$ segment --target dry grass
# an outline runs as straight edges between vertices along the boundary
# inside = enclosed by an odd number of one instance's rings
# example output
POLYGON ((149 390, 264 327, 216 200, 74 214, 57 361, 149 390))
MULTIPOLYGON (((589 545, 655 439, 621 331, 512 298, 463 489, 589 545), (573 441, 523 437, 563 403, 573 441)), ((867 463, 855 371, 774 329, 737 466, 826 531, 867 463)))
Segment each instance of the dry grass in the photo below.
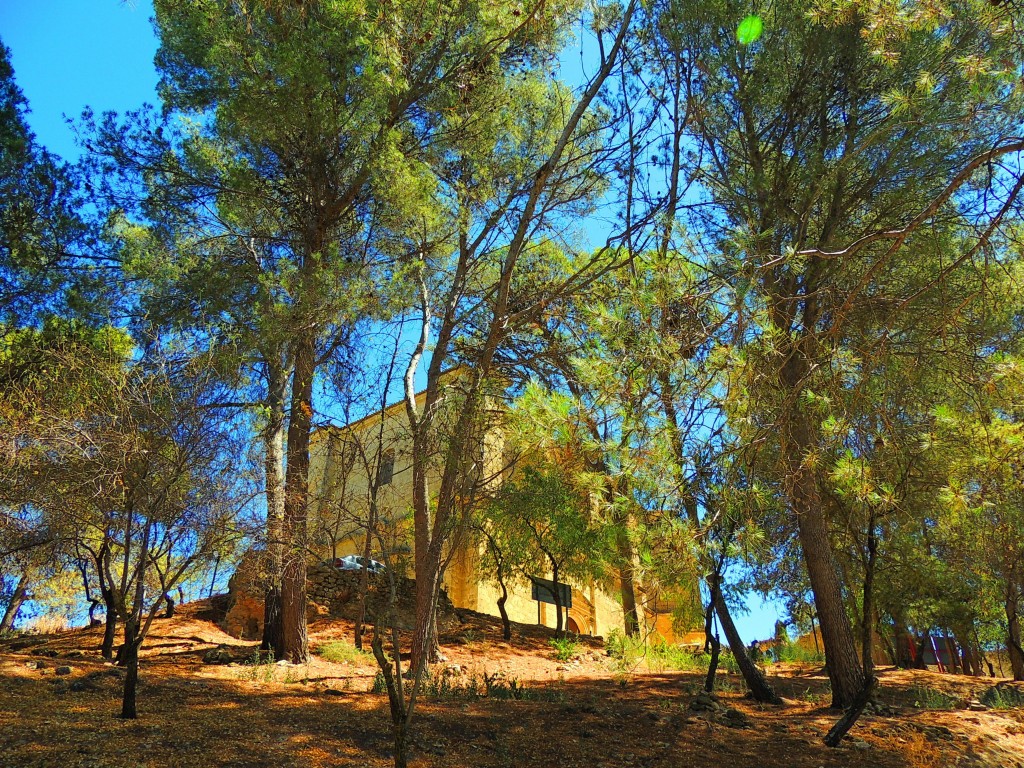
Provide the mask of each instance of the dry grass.
MULTIPOLYGON (((496 620, 465 613, 459 626, 442 640, 451 676, 469 678, 498 673, 544 695, 523 699, 425 697, 414 727, 413 765, 419 768, 537 768, 551 765, 662 768, 696 765, 808 768, 926 768, 932 766, 1024 765, 1024 720, 1019 709, 982 712, 921 710, 909 706, 913 686, 935 687, 960 701, 976 694, 991 682, 924 672, 882 671, 882 700, 901 707, 894 717, 865 716, 851 735, 861 743, 829 750, 820 739, 836 716, 820 703, 827 700, 827 680, 817 666, 781 665, 772 669, 774 684, 789 701, 785 707, 758 706, 745 699, 733 675, 722 675, 729 689, 720 699, 750 716, 751 728, 735 729, 710 720, 688 708, 701 682, 699 674, 683 672, 641 673, 618 679, 599 642, 589 639, 568 669, 559 670, 546 630, 520 626, 512 643, 502 643, 496 620)), ((80 630, 56 635, 43 647, 64 654, 81 650, 86 656, 67 660, 45 658, 43 670, 26 666, 40 657, 0 651, 0 768, 122 768, 188 766, 275 768, 337 766, 383 768, 391 763, 386 697, 369 692, 376 669, 371 660, 341 652, 337 663, 317 658, 300 667, 273 667, 269 676, 254 667, 203 665, 201 655, 220 642, 234 648, 238 659, 251 655, 254 644, 229 639, 207 620, 213 615, 201 606, 186 607, 179 618, 160 622, 144 656, 139 701, 141 719, 131 723, 117 719, 121 678, 95 655, 98 630, 80 630), (79 690, 62 690, 53 668, 62 662, 75 667, 68 679, 79 690)), ((349 642, 351 626, 344 622, 318 622, 312 626, 312 646, 349 642)))

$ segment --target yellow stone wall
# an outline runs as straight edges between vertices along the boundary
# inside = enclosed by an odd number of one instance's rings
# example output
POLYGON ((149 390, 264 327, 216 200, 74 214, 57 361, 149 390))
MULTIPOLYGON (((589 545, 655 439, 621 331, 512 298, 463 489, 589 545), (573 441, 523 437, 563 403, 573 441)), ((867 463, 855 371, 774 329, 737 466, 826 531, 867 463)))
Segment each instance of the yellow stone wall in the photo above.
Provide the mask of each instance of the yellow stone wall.
MULTIPOLYGON (((397 403, 344 429, 331 428, 319 429, 312 435, 310 460, 311 544, 321 559, 363 553, 369 509, 367 498, 376 455, 390 452, 395 459, 391 483, 381 487, 378 494, 378 517, 389 545, 385 550, 375 538, 371 547, 371 557, 386 563, 408 577, 413 575, 412 464, 412 441, 409 435, 404 403, 397 403)), ((474 545, 459 547, 446 571, 443 584, 454 606, 497 616, 498 587, 479 572, 480 556, 474 545)), ((593 583, 573 585, 573 606, 568 613, 582 633, 607 636, 612 629, 621 629, 625 622, 616 584, 602 585, 593 583)), ((506 609, 512 621, 555 627, 555 606, 532 601, 529 583, 517 583, 511 587, 506 609)), ((504 442, 499 430, 491 430, 484 436, 482 471, 496 483, 502 480, 504 442)), ((666 642, 674 640, 668 615, 647 615, 647 622, 666 642)), ((436 471, 428 475, 428 486, 436 489, 439 477, 436 471)), ((551 574, 536 574, 547 579, 551 574)))

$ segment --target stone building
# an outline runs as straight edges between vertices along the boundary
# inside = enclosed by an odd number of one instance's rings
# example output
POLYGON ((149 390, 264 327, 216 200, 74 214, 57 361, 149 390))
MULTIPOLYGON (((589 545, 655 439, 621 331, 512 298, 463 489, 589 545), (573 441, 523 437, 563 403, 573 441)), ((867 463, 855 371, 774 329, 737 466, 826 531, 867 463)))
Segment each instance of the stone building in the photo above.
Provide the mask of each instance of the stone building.
MULTIPOLYGON (((318 429, 312 437, 310 479, 311 501, 311 543, 322 561, 366 552, 368 530, 373 530, 369 548, 372 558, 384 562, 403 576, 413 575, 412 448, 404 401, 399 401, 346 427, 318 429)), ((497 616, 498 587, 481 568, 482 544, 463 536, 444 573, 443 587, 454 606, 497 616)), ((606 636, 611 630, 625 626, 616 577, 604 582, 571 583, 571 606, 563 623, 572 632, 606 636)), ((533 600, 530 584, 520 580, 511 590, 506 606, 511 621, 556 626, 555 605, 533 600)), ((483 430, 476 463, 482 485, 499 485, 507 475, 501 430, 496 427, 483 430)), ((663 600, 659 607, 655 598, 641 593, 647 632, 671 642, 676 640, 669 611, 676 605, 663 600)), ((429 482, 436 489, 439 477, 434 475, 429 482)), ((531 576, 550 579, 550 574, 538 573, 531 576)))

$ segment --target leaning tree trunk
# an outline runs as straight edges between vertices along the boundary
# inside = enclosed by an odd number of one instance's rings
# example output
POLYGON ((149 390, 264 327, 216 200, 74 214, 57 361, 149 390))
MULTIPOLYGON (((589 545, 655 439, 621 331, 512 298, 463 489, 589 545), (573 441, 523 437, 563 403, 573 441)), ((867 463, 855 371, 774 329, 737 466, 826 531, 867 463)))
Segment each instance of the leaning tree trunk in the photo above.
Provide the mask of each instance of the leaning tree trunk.
POLYGON ((0 621, 0 633, 7 632, 12 630, 16 617, 27 598, 27 587, 29 582, 27 574, 23 573, 19 579, 11 598, 0 621))
POLYGON ((282 622, 283 628, 282 657, 293 663, 306 663, 309 657, 306 612, 306 594, 309 448, 312 419, 312 393, 315 368, 315 332, 308 330, 296 340, 290 418, 289 418, 284 507, 283 535, 284 545, 281 591, 282 622))
POLYGON ((850 622, 846 613, 841 586, 834 564, 831 544, 828 538, 826 522, 817 501, 816 489, 812 489, 813 480, 807 472, 798 483, 801 488, 793 498, 805 560, 812 588, 832 691, 832 707, 845 709, 852 705, 858 693, 863 689, 864 679, 850 622))
POLYGON ((267 572, 264 611, 264 624, 261 649, 272 653, 275 659, 281 660, 284 655, 283 629, 281 605, 281 581, 283 565, 283 537, 285 490, 284 457, 284 399, 287 380, 286 374, 280 366, 268 362, 269 377, 268 386, 268 406, 270 414, 264 437, 267 512, 266 535, 267 572))
POLYGON ((719 585, 715 582, 712 586, 712 597, 714 605, 720 624, 750 692, 752 697, 759 702, 777 704, 782 704, 781 700, 748 654, 730 613, 719 585))

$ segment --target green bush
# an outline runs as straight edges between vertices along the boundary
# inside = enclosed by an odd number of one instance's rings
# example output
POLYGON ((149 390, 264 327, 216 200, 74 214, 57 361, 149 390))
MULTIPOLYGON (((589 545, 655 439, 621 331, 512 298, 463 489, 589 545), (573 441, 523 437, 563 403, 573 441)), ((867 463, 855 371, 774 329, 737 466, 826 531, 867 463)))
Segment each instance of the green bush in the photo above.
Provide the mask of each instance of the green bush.
MULTIPOLYGON (((461 701, 481 699, 564 702, 566 693, 558 687, 542 688, 531 688, 515 678, 510 678, 499 672, 491 675, 484 673, 481 679, 475 675, 464 678, 442 673, 425 678, 422 684, 421 695, 429 698, 453 701, 461 701)), ((372 693, 387 693, 386 682, 382 672, 378 672, 371 688, 372 693)))
POLYGON ((980 701, 987 706, 994 709, 1011 709, 1024 708, 1024 691, 1014 688, 996 685, 986 690, 980 698, 980 701))
POLYGON ((560 638, 553 638, 548 642, 555 650, 555 659, 562 662, 566 662, 572 659, 580 652, 582 645, 576 640, 567 636, 560 638))
POLYGON ((361 664, 372 663, 373 659, 372 655, 369 651, 356 649, 354 645, 344 641, 334 641, 319 645, 313 649, 314 653, 326 661, 334 663, 361 664))
POLYGON ((916 685, 911 688, 909 692, 913 699, 913 706, 924 709, 935 710, 948 710, 955 709, 958 703, 955 698, 946 694, 939 690, 925 686, 916 685))
POLYGON ((778 656, 776 661, 802 663, 824 663, 825 660, 822 652, 817 650, 804 647, 794 643, 787 643, 777 647, 778 656))

